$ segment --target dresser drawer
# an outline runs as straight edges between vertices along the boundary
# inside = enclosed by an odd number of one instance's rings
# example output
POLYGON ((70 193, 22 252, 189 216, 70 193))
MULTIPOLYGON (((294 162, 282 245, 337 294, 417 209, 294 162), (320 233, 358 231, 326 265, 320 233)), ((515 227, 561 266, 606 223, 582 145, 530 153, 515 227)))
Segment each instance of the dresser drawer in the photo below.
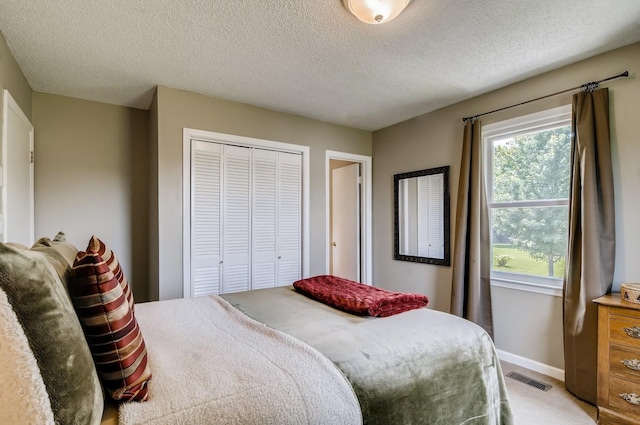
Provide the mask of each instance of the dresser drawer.
POLYGON ((640 382, 640 350, 615 344, 610 344, 609 357, 610 367, 609 365, 610 374, 625 380, 640 382))
POLYGON ((632 418, 637 421, 640 420, 640 384, 624 380, 611 376, 609 382, 609 392, 608 407, 616 411, 623 413, 627 416, 632 418), (623 394, 631 395, 635 394, 635 402, 639 403, 637 405, 623 399, 623 394))
POLYGON ((624 316, 612 314, 610 317, 610 341, 613 343, 617 343, 626 346, 640 349, 640 319, 633 317, 624 316))
POLYGON ((599 408, 598 413, 598 425, 640 425, 640 422, 621 416, 614 412, 610 411, 606 409, 599 408))

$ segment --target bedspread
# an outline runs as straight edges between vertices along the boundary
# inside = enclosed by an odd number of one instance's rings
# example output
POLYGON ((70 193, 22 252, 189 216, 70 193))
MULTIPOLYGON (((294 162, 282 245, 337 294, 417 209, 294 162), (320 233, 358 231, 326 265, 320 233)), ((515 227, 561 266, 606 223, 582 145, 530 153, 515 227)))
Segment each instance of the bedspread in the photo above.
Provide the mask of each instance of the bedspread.
POLYGON ((304 341, 328 357, 340 368, 351 383, 359 399, 365 424, 494 425, 511 425, 513 421, 499 361, 491 338, 477 325, 452 315, 423 308, 384 318, 360 317, 339 311, 299 294, 291 287, 279 287, 233 294, 222 295, 231 304, 252 318, 304 341))
POLYGON ((362 420, 358 402, 350 385, 335 365, 311 347, 291 337, 248 318, 217 296, 137 304, 135 313, 147 345, 149 365, 154 376, 149 384, 149 400, 145 402, 120 404, 119 425, 156 424, 318 424, 360 424, 362 420))

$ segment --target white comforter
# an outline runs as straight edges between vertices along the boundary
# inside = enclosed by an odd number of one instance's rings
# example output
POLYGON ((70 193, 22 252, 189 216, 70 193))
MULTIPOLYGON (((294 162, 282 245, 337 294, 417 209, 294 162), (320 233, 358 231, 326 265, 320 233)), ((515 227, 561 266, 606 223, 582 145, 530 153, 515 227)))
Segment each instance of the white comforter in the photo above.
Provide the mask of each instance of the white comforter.
POLYGON ((149 401, 140 403, 127 403, 120 406, 120 425, 151 424, 346 424, 362 424, 359 403, 350 385, 336 366, 313 348, 291 337, 255 321, 236 310, 220 297, 207 297, 137 304, 135 313, 145 339, 153 378, 150 382, 149 401))

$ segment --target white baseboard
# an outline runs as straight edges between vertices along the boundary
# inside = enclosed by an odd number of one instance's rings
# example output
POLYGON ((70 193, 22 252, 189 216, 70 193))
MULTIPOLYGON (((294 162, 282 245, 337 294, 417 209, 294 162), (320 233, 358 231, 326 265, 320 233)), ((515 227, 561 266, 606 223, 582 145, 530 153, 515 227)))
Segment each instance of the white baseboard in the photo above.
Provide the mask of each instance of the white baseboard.
POLYGON ((564 382, 564 370, 541 363, 524 357, 497 349, 498 357, 502 360, 513 364, 522 367, 544 374, 564 382))

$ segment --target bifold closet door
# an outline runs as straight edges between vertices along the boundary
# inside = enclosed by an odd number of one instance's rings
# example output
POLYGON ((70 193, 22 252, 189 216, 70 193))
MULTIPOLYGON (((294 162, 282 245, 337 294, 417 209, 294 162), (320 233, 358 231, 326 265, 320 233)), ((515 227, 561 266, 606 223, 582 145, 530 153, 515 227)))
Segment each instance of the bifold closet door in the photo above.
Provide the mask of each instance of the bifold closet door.
POLYGON ((297 280, 301 278, 301 248, 302 189, 302 156, 297 154, 278 152, 278 210, 277 229, 278 252, 277 256, 278 266, 278 274, 274 285, 279 286, 291 285, 297 280))
POLYGON ((252 290, 276 286, 290 285, 301 277, 301 155, 283 152, 253 149, 253 182, 252 273, 252 290))
POLYGON ((253 213, 252 244, 252 289, 260 289, 274 286, 277 278, 277 235, 278 213, 278 189, 277 185, 278 167, 278 152, 274 151, 255 149, 253 153, 253 162, 252 209, 253 213))
POLYGON ((221 210, 222 152, 222 145, 197 141, 191 141, 191 268, 190 272, 191 280, 191 296, 201 296, 211 294, 219 294, 221 290, 221 267, 222 263, 221 240, 222 217, 221 210))
POLYGON ((302 156, 298 154, 193 140, 191 146, 191 296, 236 292, 291 284, 301 277, 302 181, 302 156))
POLYGON ((251 289, 250 282, 251 216, 251 159, 252 149, 248 148, 228 145, 223 145, 222 204, 222 241, 223 253, 222 284, 221 293, 239 292, 251 289))

